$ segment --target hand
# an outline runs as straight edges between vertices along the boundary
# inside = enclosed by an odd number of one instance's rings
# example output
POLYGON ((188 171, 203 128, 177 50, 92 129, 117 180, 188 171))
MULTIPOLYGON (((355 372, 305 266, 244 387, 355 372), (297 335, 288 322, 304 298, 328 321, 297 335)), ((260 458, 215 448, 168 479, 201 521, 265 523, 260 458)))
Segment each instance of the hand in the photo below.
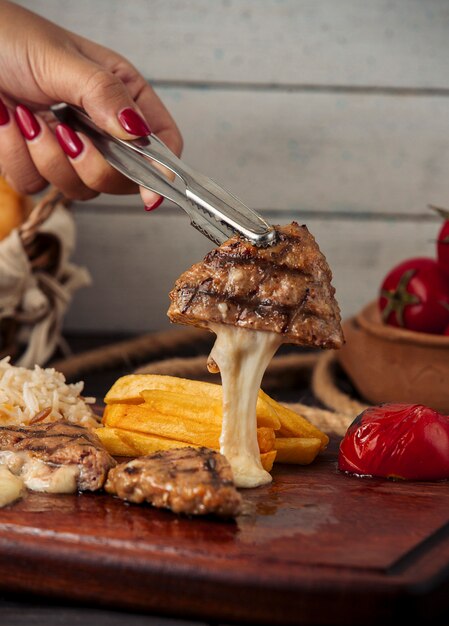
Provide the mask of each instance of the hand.
MULTIPOLYGON (((50 182, 69 198, 87 200, 101 192, 121 194, 138 192, 137 186, 121 175, 108 164, 86 136, 62 124, 58 124, 48 109, 53 103, 66 102, 84 108, 98 126, 114 136, 125 139, 130 139, 147 134, 150 129, 161 138, 172 151, 179 155, 182 149, 182 139, 174 121, 156 94, 135 68, 124 58, 110 50, 63 29, 23 8, 6 1, 0 1, 0 172, 17 191, 28 194, 40 191, 50 182)), ((161 203, 158 195, 141 188, 142 199, 149 210, 161 203)))

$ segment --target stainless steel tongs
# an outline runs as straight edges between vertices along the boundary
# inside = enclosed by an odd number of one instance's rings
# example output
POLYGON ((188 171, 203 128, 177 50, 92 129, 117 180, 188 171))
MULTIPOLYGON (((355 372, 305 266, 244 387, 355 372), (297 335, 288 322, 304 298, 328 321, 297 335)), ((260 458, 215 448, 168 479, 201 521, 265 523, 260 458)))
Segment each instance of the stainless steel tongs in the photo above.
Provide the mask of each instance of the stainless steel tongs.
POLYGON ((121 140, 108 134, 96 126, 89 116, 80 109, 66 104, 59 104, 52 107, 52 112, 62 122, 87 135, 109 163, 124 175, 134 181, 139 185, 157 193, 175 203, 189 215, 191 224, 216 244, 220 244, 236 233, 258 246, 266 246, 274 243, 276 236, 274 228, 232 194, 225 190, 208 177, 193 170, 171 152, 160 139, 153 134, 130 141, 121 140), (172 182, 162 171, 154 166, 154 161, 171 170, 176 176, 172 182))

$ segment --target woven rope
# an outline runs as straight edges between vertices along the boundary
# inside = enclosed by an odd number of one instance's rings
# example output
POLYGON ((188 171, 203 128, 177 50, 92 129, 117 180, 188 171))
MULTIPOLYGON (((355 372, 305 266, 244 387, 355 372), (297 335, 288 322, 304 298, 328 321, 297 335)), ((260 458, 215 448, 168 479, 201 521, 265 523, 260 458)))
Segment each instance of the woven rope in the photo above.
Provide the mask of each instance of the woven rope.
POLYGON ((312 377, 312 390, 314 394, 324 405, 337 412, 345 415, 353 419, 370 405, 361 402, 340 390, 337 384, 337 369, 338 365, 336 352, 331 351, 322 354, 314 369, 312 377))
MULTIPOLYGON (((328 366, 329 360, 329 354, 308 353, 306 354, 292 354, 275 357, 268 366, 263 383, 264 390, 269 392, 274 390, 303 388, 311 379, 315 381, 313 389, 318 399, 334 410, 321 409, 300 403, 288 404, 291 409, 301 414, 323 431, 343 436, 355 416, 356 406, 363 407, 337 389, 335 382, 331 379, 328 366), (319 391, 318 395, 315 390, 319 391)), ((206 367, 207 357, 203 355, 189 358, 173 358, 150 363, 138 368, 134 373, 142 373, 168 375, 210 382, 218 382, 217 375, 209 374, 206 367)))
MULTIPOLYGON (((213 341, 213 335, 204 331, 193 328, 183 328, 153 333, 75 355, 50 364, 71 380, 76 380, 94 371, 100 371, 122 366, 136 373, 159 374, 218 383, 218 376, 209 373, 206 366, 207 358, 205 354, 189 357, 172 356, 189 347, 197 350, 209 350, 213 341), (131 364, 162 357, 162 360, 154 360, 134 369, 131 364)), ((288 404, 292 409, 301 414, 318 427, 326 432, 343 436, 351 422, 367 406, 339 389, 337 383, 337 365, 335 352, 291 354, 275 357, 268 366, 263 385, 264 389, 269 392, 285 389, 302 389, 310 385, 316 398, 330 410, 322 409, 300 403, 288 404)))
POLYGON ((25 222, 19 227, 19 234, 24 247, 27 251, 32 243, 40 226, 46 221, 53 211, 57 204, 63 204, 67 206, 69 202, 60 191, 52 187, 49 192, 34 206, 25 222))
POLYGON ((173 355, 185 348, 192 347, 196 350, 206 349, 212 345, 213 338, 212 334, 206 331, 193 328, 182 329, 174 328, 169 330, 145 335, 74 355, 65 359, 53 362, 51 366, 60 371, 70 380, 76 380, 94 371, 105 370, 118 367, 127 367, 131 369, 138 363, 150 358, 160 358, 166 355, 173 355))
MULTIPOLYGON (((264 378, 264 390, 276 390, 297 388, 307 386, 310 382, 311 372, 318 359, 318 355, 314 353, 308 354, 291 354, 275 357, 268 366, 264 378)), ((218 382, 220 377, 216 374, 211 374, 207 369, 207 355, 184 358, 177 357, 149 363, 136 369, 134 373, 143 374, 159 374, 199 380, 210 382, 218 382)))

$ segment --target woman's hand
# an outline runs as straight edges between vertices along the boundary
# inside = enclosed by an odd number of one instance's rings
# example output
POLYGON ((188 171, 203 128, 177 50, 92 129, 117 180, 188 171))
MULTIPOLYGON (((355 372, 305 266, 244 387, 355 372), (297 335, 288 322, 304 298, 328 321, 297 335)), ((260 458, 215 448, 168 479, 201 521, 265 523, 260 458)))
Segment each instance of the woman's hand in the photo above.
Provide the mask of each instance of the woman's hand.
MULTIPOLYGON (((179 155, 182 148, 182 139, 174 121, 156 94, 135 68, 125 59, 116 53, 70 32, 10 2, 0 0, 0 172, 18 191, 29 194, 41 191, 49 182, 61 190, 68 198, 86 200, 101 192, 114 193, 135 193, 138 187, 122 176, 107 163, 86 136, 56 122, 48 109, 53 103, 66 102, 84 108, 98 126, 114 136, 129 139, 147 134, 150 129, 162 139, 172 151, 179 155)), ((161 199, 151 191, 140 189, 146 208, 156 208, 161 199)))

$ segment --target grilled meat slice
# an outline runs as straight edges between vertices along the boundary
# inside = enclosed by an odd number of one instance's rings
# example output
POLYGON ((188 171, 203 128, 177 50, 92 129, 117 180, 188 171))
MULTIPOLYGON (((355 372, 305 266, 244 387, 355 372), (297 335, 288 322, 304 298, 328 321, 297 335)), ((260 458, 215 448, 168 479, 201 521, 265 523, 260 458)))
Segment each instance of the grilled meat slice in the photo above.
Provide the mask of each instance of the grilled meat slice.
POLYGON ((103 486, 109 469, 115 465, 115 461, 103 447, 98 437, 93 433, 82 427, 61 420, 53 423, 38 424, 33 426, 10 426, 0 427, 0 464, 6 465, 13 473, 22 477, 26 486, 31 490, 68 493, 76 491, 97 490, 103 486))
POLYGON ((162 451, 121 464, 110 471, 105 487, 106 491, 130 502, 138 503, 147 502, 156 507, 171 509, 174 513, 184 513, 190 515, 214 514, 230 518, 240 513, 241 497, 234 486, 231 468, 225 457, 212 449, 187 447, 162 451))
POLYGON ((170 295, 172 301, 168 313, 171 321, 207 328, 210 323, 223 323, 254 330, 269 331, 281 334, 284 342, 324 348, 339 348, 342 344, 343 338, 339 308, 334 296, 335 291, 331 284, 332 275, 329 267, 315 240, 306 227, 293 223, 286 226, 276 226, 278 240, 272 247, 258 248, 237 236, 232 238, 208 254, 202 262, 194 265, 179 277, 170 295))

